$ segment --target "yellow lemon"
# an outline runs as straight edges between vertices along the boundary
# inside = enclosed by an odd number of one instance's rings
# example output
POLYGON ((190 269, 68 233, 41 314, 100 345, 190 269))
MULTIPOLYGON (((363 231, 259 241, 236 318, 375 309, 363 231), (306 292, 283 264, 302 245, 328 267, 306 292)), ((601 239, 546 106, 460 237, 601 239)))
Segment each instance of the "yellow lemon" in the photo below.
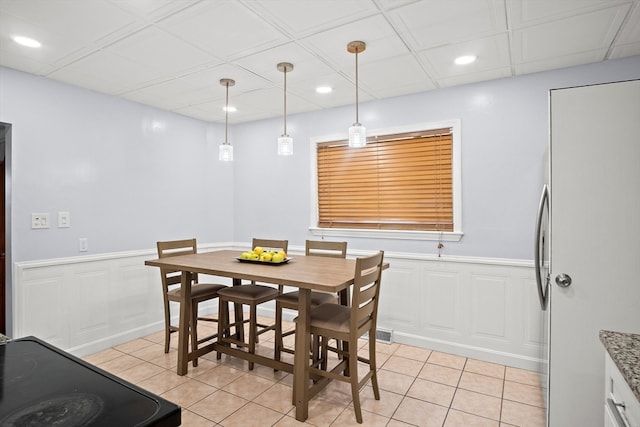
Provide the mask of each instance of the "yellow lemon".
POLYGON ((260 259, 261 261, 270 262, 272 259, 272 254, 267 252, 265 252, 260 255, 260 259))
POLYGON ((261 247, 258 246, 253 249, 253 252, 259 255, 261 255, 264 251, 265 250, 261 247))

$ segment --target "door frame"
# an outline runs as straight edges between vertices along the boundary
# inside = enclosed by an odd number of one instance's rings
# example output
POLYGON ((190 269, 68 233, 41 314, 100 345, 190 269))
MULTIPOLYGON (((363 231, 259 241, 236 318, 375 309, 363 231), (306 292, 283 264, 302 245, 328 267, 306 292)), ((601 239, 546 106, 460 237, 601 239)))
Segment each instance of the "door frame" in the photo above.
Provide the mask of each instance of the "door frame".
POLYGON ((1 221, 0 226, 0 251, 4 253, 4 258, 0 257, 1 264, 0 269, 0 333, 7 335, 11 337, 13 329, 13 298, 12 275, 11 236, 11 181, 12 123, 0 122, 0 156, 2 157, 3 167, 0 173, 2 173, 3 185, 0 185, 0 196, 3 202, 0 208, 1 221))

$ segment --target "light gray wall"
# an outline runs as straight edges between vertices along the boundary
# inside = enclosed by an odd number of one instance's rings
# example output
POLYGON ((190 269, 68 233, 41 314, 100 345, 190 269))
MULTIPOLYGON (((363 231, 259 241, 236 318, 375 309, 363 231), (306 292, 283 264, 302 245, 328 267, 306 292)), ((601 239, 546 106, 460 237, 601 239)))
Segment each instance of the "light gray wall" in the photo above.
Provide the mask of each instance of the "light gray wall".
MULTIPOLYGON (((228 164, 217 161, 217 147, 224 136, 224 126, 211 124, 5 68, 0 68, 0 121, 12 123, 12 241, 13 261, 35 260, 79 255, 78 238, 89 238, 89 254, 153 248, 156 240, 193 236, 201 242, 249 242, 252 237, 287 237, 292 245, 301 245, 309 236, 310 205, 310 137, 346 132, 354 117, 353 106, 289 116, 288 129, 295 139, 295 155, 289 159, 276 156, 275 140, 282 130, 281 118, 231 126, 229 138, 235 149, 235 162, 228 164), (49 212, 52 224, 48 230, 31 230, 30 223, 33 212, 49 212), (71 211, 71 228, 57 229, 57 211, 71 211), (152 122, 159 122, 165 127, 153 130, 152 122)), ((543 157, 548 138, 547 95, 550 88, 640 78, 640 56, 574 68, 445 89, 361 104, 360 119, 370 130, 454 118, 462 119, 463 239, 457 243, 446 243, 444 254, 532 260, 532 235, 542 176, 543 157)), ((367 239, 349 239, 350 248, 407 252, 436 253, 435 242, 367 239)))
POLYGON ((195 237, 200 242, 233 241, 233 165, 219 163, 217 159, 217 141, 223 138, 224 127, 189 118, 5 68, 0 68, 0 121, 12 123, 12 252, 13 262, 154 248, 156 240, 195 237), (50 229, 31 229, 31 213, 50 213, 50 229), (57 228, 58 211, 68 211, 71 215, 71 228, 57 228), (88 252, 79 253, 78 238, 88 238, 88 252))
MULTIPOLYGON (((433 91, 360 104, 360 121, 370 130, 450 119, 460 119, 462 128, 462 179, 463 237, 460 242, 445 242, 444 254, 467 256, 532 260, 534 223, 542 185, 544 156, 548 141, 548 91, 554 88, 640 78, 640 55, 631 58, 433 91)), ((288 238, 291 245, 302 245, 310 235, 310 138, 346 132, 353 121, 355 112, 352 106, 313 113, 288 116, 287 129, 294 138, 294 156, 290 158, 277 157, 275 140, 282 130, 282 119, 266 120, 235 127, 233 143, 235 148, 235 241, 249 241, 252 236, 288 238)), ((349 248, 437 254, 436 242, 428 241, 349 238, 349 248)))

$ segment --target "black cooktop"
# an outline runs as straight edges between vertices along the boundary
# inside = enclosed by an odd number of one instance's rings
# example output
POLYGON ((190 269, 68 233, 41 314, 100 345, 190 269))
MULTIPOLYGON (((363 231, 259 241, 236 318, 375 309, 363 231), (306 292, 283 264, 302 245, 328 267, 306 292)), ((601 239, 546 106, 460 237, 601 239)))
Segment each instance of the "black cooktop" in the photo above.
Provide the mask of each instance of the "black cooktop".
POLYGON ((0 426, 5 427, 65 427, 88 426, 96 427, 139 426, 173 427, 181 425, 181 410, 177 405, 106 372, 35 337, 25 337, 0 346, 0 426))

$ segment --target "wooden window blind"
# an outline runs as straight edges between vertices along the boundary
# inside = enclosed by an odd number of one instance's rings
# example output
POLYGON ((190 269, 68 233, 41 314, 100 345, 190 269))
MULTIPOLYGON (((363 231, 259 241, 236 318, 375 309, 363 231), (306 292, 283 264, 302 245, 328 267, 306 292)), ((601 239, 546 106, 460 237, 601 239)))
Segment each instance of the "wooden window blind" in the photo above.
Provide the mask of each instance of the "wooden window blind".
POLYGON ((439 231, 453 231, 452 133, 450 128, 372 137, 364 148, 349 148, 346 141, 321 142, 317 147, 318 199, 318 227, 323 228, 340 228, 439 231))

